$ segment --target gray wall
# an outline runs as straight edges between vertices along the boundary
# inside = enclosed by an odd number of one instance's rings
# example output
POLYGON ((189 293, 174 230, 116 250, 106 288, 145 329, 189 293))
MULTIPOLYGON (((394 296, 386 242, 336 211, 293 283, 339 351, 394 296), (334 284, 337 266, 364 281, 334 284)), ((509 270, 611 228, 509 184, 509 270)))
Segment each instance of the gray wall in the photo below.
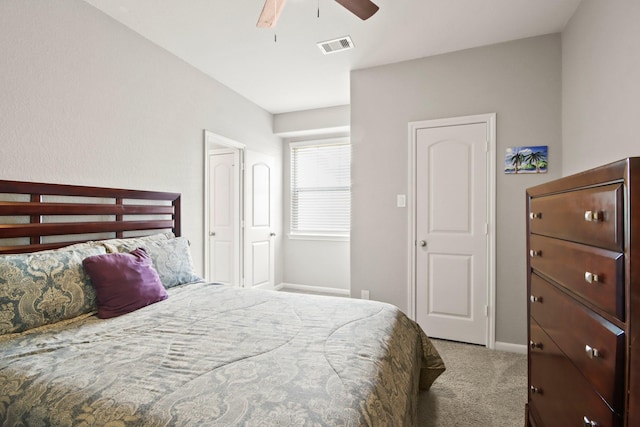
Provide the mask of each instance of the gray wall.
POLYGON ((348 295, 350 275, 350 246, 348 241, 337 241, 292 239, 287 236, 290 228, 290 190, 289 186, 290 168, 289 142, 324 139, 349 136, 350 114, 350 105, 283 113, 274 115, 274 132, 285 139, 284 150, 284 222, 283 251, 285 261, 283 279, 285 287, 297 286, 304 289, 323 288, 315 290, 348 295))
MULTIPOLYGON (((299 237, 291 239, 288 235, 290 228, 290 155, 288 143, 284 146, 284 180, 287 184, 284 193, 285 212, 284 225, 285 235, 283 241, 283 250, 285 262, 283 274, 284 285, 298 285, 311 288, 321 288, 325 292, 337 291, 339 293, 348 294, 350 287, 349 283, 350 277, 350 246, 349 241, 336 241, 299 237)), ((318 140, 327 139, 323 136, 312 137, 300 140, 318 140)))
POLYGON ((351 296, 358 297, 362 289, 369 289, 371 298, 392 303, 406 311, 408 302, 408 281, 407 210, 395 207, 396 194, 407 194, 408 123, 414 121, 497 112, 497 286, 496 341, 519 344, 526 344, 525 188, 558 177, 562 160, 561 140, 561 37, 556 34, 489 46, 374 68, 353 71, 351 77, 351 130, 353 149, 352 183, 351 296), (550 161, 549 173, 542 175, 505 176, 502 171, 506 146, 548 145, 550 161))
POLYGON ((562 34, 562 83, 563 153, 563 174, 570 174, 629 156, 640 156, 640 134, 637 127, 640 114, 640 0, 618 0, 610 3, 597 0, 583 0, 562 34))
MULTIPOLYGON (((281 170, 282 154, 281 139, 272 133, 272 115, 80 0, 51 1, 29 0, 1 0, 0 8, 0 178, 7 179, 182 192, 183 234, 192 241, 191 247, 197 270, 203 273, 203 205, 204 153, 203 128, 246 144, 250 149, 273 155, 281 170)), ((276 284, 282 280, 282 255, 277 247, 276 284)), ((280 173, 276 178, 277 193, 276 206, 282 206, 280 173)))

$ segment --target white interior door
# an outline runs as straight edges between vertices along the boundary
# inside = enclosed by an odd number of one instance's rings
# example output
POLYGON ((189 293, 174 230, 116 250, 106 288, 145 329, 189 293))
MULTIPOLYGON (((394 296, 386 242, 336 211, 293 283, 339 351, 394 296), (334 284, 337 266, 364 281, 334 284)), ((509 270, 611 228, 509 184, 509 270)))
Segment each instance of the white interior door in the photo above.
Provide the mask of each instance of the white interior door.
POLYGON ((239 210, 239 188, 238 177, 239 159, 238 150, 214 150, 209 156, 209 198, 210 202, 209 217, 209 257, 210 281, 238 286, 239 282, 240 262, 239 245, 240 241, 239 210))
POLYGON ((245 212, 244 277, 245 287, 257 287, 273 289, 275 280, 275 271, 274 224, 272 199, 273 187, 273 172, 274 162, 272 157, 247 150, 245 158, 245 199, 244 206, 245 212))
POLYGON ((416 319, 429 336, 471 343, 487 345, 488 283, 488 196, 487 123, 474 123, 458 125, 422 128, 416 130, 415 164, 415 232, 416 319))

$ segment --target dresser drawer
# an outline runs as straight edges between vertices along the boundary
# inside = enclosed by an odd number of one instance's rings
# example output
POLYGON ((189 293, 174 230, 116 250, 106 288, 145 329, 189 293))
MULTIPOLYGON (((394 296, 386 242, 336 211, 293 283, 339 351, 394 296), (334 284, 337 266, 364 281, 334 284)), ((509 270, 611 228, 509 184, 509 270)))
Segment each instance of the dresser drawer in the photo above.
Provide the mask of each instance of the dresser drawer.
POLYGON ((622 253, 607 250, 537 235, 530 235, 530 263, 532 267, 555 281, 588 300, 601 309, 623 321, 625 320, 624 303, 624 257, 622 253))
POLYGON ((530 339, 538 343, 542 347, 530 350, 529 359, 530 364, 529 387, 530 411, 544 420, 544 427, 584 427, 590 421, 601 427, 617 427, 622 426, 622 419, 608 407, 583 376, 534 320, 530 320, 530 339))
POLYGON ((623 189, 620 183, 530 199, 530 211, 529 215, 530 232, 601 247, 616 251, 623 252, 623 189))
MULTIPOLYGON (((604 319, 537 275, 531 274, 530 315, 540 325, 600 394, 615 410, 622 411, 624 407, 624 331, 604 319)), ((531 348, 537 348, 537 343, 532 339, 531 348)))

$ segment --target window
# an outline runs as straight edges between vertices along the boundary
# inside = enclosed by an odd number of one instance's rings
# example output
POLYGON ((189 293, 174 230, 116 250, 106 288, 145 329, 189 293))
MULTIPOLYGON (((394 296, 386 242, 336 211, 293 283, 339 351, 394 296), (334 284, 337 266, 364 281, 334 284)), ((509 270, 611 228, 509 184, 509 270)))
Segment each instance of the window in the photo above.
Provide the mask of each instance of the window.
POLYGON ((291 185, 291 197, 290 226, 291 236, 299 235, 328 236, 348 237, 350 228, 351 198, 351 180, 350 175, 351 153, 351 147, 348 139, 333 140, 321 142, 290 143, 291 185))

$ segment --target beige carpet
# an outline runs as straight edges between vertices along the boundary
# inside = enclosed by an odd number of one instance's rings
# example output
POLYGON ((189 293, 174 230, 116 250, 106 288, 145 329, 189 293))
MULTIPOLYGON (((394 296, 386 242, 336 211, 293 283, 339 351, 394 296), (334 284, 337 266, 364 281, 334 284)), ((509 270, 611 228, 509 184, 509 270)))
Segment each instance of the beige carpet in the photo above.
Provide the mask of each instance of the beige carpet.
POLYGON ((527 372, 526 355, 489 350, 484 347, 439 340, 432 340, 445 362, 447 369, 435 382, 430 390, 419 394, 419 413, 418 418, 420 427, 464 427, 471 426, 516 427, 524 426, 524 409, 527 397, 527 372))

